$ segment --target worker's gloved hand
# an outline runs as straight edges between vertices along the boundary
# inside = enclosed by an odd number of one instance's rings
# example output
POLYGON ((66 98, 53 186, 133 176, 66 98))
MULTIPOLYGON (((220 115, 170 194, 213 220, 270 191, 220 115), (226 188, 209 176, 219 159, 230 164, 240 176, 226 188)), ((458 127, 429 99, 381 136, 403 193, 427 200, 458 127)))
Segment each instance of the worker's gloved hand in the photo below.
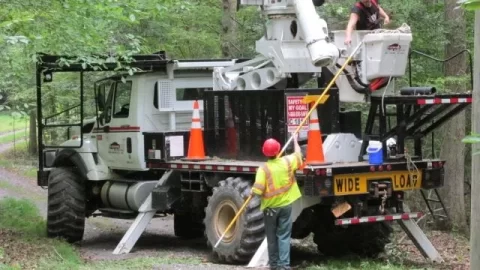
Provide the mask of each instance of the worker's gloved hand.
POLYGON ((351 38, 350 37, 346 37, 344 41, 344 44, 348 46, 351 44, 351 38))
POLYGON ((294 142, 298 141, 298 139, 299 133, 291 133, 290 135, 292 138, 294 142))
POLYGON ((384 20, 384 24, 386 25, 390 23, 390 18, 387 16, 384 20))

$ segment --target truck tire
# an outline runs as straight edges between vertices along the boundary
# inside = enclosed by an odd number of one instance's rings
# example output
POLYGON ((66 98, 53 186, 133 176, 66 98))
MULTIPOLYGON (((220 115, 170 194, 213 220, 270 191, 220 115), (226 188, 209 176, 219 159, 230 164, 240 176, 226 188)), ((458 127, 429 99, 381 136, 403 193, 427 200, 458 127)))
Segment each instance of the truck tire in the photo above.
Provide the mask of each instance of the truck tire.
POLYGON ((390 225, 385 222, 369 223, 352 225, 345 228, 334 224, 335 219, 328 207, 321 207, 316 217, 319 218, 315 227, 313 240, 316 245, 319 252, 326 256, 343 256, 353 254, 363 257, 370 258, 375 258, 381 253, 385 251, 385 247, 390 241, 390 236, 393 231, 390 225))
MULTIPOLYGON (((226 263, 244 263, 249 261, 265 237, 263 213, 260 209, 260 199, 254 196, 244 211, 239 217, 234 226, 232 226, 217 248, 213 248, 213 254, 218 261, 226 263)), ((204 220, 207 243, 208 247, 214 247, 215 245, 247 198, 251 189, 251 185, 240 177, 236 178, 231 177, 225 180, 220 181, 218 186, 213 188, 213 194, 207 198, 208 204, 205 210, 206 215, 204 220)))
POLYGON ((55 237, 64 238, 67 242, 72 243, 82 240, 84 232, 85 222, 86 203, 85 196, 85 188, 83 178, 76 172, 74 168, 66 167, 59 167, 52 170, 49 176, 48 185, 48 199, 47 222, 47 237, 55 237))

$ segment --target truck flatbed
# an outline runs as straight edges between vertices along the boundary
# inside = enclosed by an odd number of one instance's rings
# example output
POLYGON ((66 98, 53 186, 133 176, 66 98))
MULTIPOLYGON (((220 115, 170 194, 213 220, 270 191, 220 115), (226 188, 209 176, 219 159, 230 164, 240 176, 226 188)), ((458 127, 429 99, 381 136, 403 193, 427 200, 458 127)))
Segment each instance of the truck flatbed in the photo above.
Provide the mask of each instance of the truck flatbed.
MULTIPOLYGON (((258 167, 262 165, 265 161, 249 161, 226 159, 214 158, 200 161, 180 160, 174 160, 162 162, 148 162, 147 167, 153 169, 169 169, 205 171, 203 170, 222 172, 255 173, 258 167)), ((345 162, 327 163, 323 165, 306 165, 303 170, 298 170, 296 174, 308 174, 308 171, 320 169, 330 169, 336 173, 352 173, 371 172, 373 166, 375 171, 403 170, 407 170, 408 161, 386 161, 381 165, 372 165, 367 161, 360 162, 345 162)), ((429 163, 441 163, 440 161, 434 160, 420 160, 416 161, 412 161, 418 169, 426 168, 429 163)))

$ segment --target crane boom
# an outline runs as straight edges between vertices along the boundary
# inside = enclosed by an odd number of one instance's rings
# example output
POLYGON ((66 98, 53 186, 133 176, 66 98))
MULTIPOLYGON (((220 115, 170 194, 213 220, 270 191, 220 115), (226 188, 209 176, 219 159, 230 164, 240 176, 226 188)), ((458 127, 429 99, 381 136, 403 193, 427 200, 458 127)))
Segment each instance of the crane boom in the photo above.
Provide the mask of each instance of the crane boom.
POLYGON ((345 31, 329 31, 326 21, 317 14, 315 7, 322 6, 324 1, 320 0, 307 1, 303 0, 241 0, 240 5, 259 6, 266 20, 265 25, 265 33, 256 43, 256 50, 258 55, 251 60, 226 67, 216 67, 213 72, 213 90, 255 90, 295 88, 299 88, 313 78, 324 77, 328 79, 332 77, 344 63, 353 48, 362 42, 360 49, 355 55, 351 64, 349 64, 335 82, 340 91, 340 101, 345 102, 366 102, 365 95, 374 95, 388 93, 392 93, 395 86, 394 79, 405 75, 408 56, 412 35, 408 26, 404 25, 397 29, 390 30, 382 29, 371 31, 353 31, 351 48, 344 45, 345 31), (295 79, 293 84, 289 84, 291 77, 295 79))
POLYGON ((241 0, 241 5, 256 5, 261 7, 263 13, 266 18, 264 35, 256 43, 256 50, 260 55, 249 61, 229 67, 219 67, 214 70, 214 90, 261 90, 273 87, 285 87, 286 79, 293 74, 298 74, 304 81, 308 81, 313 76, 319 76, 323 67, 334 65, 340 55, 338 48, 329 40, 327 23, 316 13, 313 1, 295 0, 278 1, 262 0, 241 0))

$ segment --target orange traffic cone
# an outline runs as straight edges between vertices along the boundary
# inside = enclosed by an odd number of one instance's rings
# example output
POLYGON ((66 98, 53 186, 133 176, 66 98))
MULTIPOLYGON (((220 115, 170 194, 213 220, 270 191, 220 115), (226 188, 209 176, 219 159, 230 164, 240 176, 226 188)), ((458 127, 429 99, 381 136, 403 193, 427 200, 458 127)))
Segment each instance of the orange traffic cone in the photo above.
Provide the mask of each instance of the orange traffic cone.
POLYGON ((192 122, 189 141, 188 152, 187 158, 184 160, 206 160, 204 146, 203 133, 200 120, 199 105, 197 100, 195 100, 194 104, 192 122))
POLYGON ((231 157, 235 157, 237 153, 237 134, 235 128, 234 122, 233 115, 230 104, 229 103, 228 110, 228 115, 226 121, 227 142, 227 147, 228 155, 231 157))
POLYGON ((316 109, 310 114, 310 119, 308 135, 307 148, 306 159, 304 163, 306 165, 324 165, 326 164, 324 155, 323 146, 322 136, 319 123, 317 110, 316 109))

